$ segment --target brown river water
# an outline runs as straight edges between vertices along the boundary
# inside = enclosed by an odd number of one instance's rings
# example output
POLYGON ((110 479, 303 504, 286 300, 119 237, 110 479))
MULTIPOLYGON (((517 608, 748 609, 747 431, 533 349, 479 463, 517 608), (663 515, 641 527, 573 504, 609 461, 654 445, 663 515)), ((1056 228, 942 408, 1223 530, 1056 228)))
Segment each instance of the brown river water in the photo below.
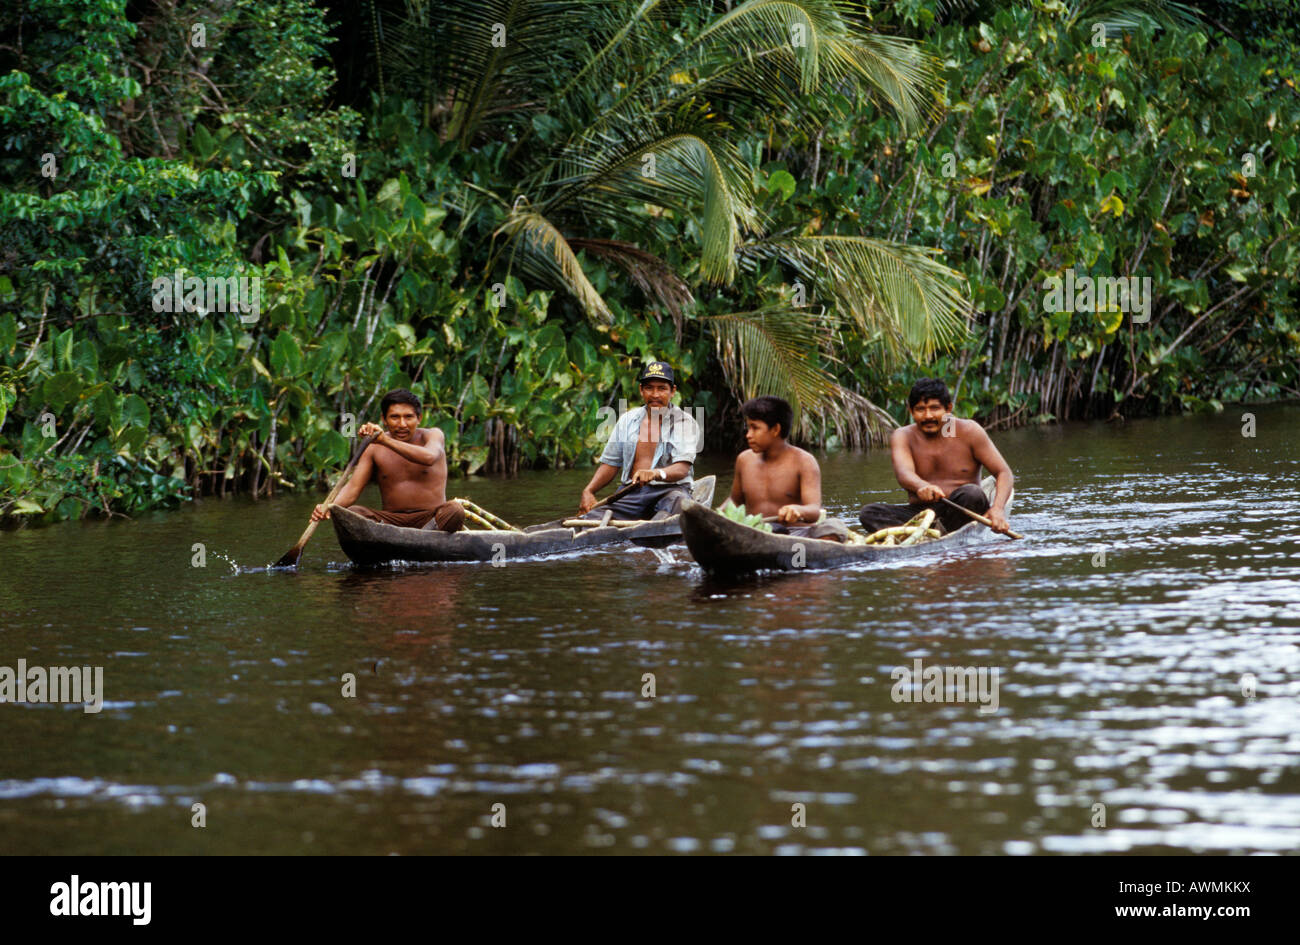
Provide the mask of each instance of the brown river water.
MULTIPOLYGON (((1295 852, 1300 836, 1300 406, 1230 408, 1220 415, 1005 431, 994 437, 1019 477, 1011 524, 1028 537, 907 562, 719 583, 704 576, 679 544, 666 563, 649 550, 617 546, 562 558, 354 571, 326 525, 309 544, 300 573, 235 572, 277 559, 302 531, 313 497, 198 502, 176 512, 0 533, 0 666, 102 666, 103 711, 58 704, 0 703, 0 849, 7 853, 115 854, 728 853, 1010 854, 1295 852), (921 665, 980 670, 998 701, 897 701, 897 674, 921 665), (1244 411, 1255 415, 1255 437, 1242 436, 1244 411), (193 804, 205 805, 206 827, 193 827, 193 804), (642 697, 645 674, 654 674, 655 698, 642 697), (355 676, 355 696, 342 695, 346 673, 355 676)), ((451 491, 525 524, 572 510, 587 470, 453 482, 451 491)), ((884 452, 822 456, 827 505, 842 515, 869 501, 902 501, 884 452)), ((729 487, 730 460, 713 456, 696 469, 719 474, 719 500, 729 487)))

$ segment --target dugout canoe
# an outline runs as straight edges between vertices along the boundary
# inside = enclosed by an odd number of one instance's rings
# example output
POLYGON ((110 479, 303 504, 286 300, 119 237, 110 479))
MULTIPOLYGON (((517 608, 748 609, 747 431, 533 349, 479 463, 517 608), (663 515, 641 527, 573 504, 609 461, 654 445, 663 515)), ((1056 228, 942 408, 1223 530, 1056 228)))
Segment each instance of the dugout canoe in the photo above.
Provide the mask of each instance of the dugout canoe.
MULTIPOLYGON (((683 536, 692 557, 709 573, 738 574, 763 571, 817 570, 848 566, 865 562, 902 560, 982 543, 999 537, 984 525, 973 521, 939 538, 911 546, 850 545, 832 541, 768 533, 734 521, 698 502, 686 501, 680 514, 683 536)), ((984 478, 981 486, 991 501, 995 493, 995 477, 984 478)), ((1010 511, 1011 501, 1009 497, 1006 509, 1010 511)))
MULTIPOLYGON (((658 546, 681 540, 680 515, 631 527, 600 526, 584 528, 567 528, 548 523, 516 531, 464 530, 454 533, 402 527, 371 520, 345 507, 333 505, 330 516, 339 544, 350 560, 360 565, 378 565, 397 561, 418 562, 485 562, 566 553, 618 542, 643 542, 658 546)), ((708 476, 693 482, 692 499, 706 508, 712 501, 717 477, 708 476)))

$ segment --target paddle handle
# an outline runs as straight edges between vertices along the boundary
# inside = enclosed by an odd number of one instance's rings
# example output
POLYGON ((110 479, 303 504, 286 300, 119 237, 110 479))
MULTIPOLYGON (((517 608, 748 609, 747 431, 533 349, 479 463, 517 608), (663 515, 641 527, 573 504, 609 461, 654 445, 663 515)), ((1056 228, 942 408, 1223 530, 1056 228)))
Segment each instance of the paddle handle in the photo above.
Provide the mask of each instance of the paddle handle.
POLYGON ((605 498, 595 503, 589 511, 593 510, 609 502, 622 496, 638 486, 638 483, 633 482, 624 486, 605 498))
MULTIPOLYGON (((953 507, 960 510, 973 519, 991 528, 992 528, 992 523, 990 519, 942 496, 940 500, 953 507)), ((1012 539, 1022 539, 1024 536, 1012 530, 1008 530, 1005 534, 1012 539)))
MULTIPOLYGON (((328 507, 350 478, 351 473, 363 452, 375 439, 377 435, 372 435, 365 438, 359 443, 352 456, 342 473, 322 504, 328 507)), ((309 524, 297 543, 286 558, 303 549, 319 524, 319 520, 313 520, 309 524)))

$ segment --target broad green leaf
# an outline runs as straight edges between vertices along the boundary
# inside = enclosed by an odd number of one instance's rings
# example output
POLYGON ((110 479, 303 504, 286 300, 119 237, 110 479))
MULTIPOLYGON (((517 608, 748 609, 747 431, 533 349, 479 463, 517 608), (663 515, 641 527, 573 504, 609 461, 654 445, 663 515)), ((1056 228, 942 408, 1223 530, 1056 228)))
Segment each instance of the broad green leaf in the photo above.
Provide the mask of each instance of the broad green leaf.
POLYGON ((147 431, 151 416, 149 408, 144 399, 135 394, 129 394, 122 400, 120 416, 122 429, 138 428, 147 431))
POLYGON ((780 194, 783 200, 787 200, 793 196, 797 186, 794 178, 788 171, 780 170, 769 176, 765 189, 774 194, 780 194))
POLYGON ((13 387, 5 384, 0 384, 0 428, 2 428, 9 409, 12 407, 16 400, 16 393, 13 387))
POLYGON ((7 355, 13 350, 17 342, 17 322, 14 313, 8 313, 0 317, 0 356, 7 355))
POLYGON ((44 399, 48 402, 50 407, 56 414, 62 411, 66 406, 75 402, 84 386, 83 380, 75 373, 68 370, 54 375, 45 381, 43 387, 44 399))
POLYGON ((346 462, 350 455, 349 441, 336 430, 331 429, 322 435, 316 444, 316 454, 329 465, 336 466, 346 462))
POLYGON ((277 377, 292 377, 301 372, 303 359, 301 350, 296 340, 288 330, 281 330, 272 344, 270 355, 271 367, 277 377))

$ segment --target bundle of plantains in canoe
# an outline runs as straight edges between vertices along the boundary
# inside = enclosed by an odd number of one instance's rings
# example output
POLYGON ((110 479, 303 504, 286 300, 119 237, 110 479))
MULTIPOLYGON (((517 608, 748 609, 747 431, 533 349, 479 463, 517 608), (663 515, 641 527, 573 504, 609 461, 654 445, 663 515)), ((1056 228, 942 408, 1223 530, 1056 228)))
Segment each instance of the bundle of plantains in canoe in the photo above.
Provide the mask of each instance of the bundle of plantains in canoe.
MULTIPOLYGON (((518 532, 523 530, 508 523, 488 510, 465 498, 458 497, 452 500, 461 504, 465 511, 466 530, 493 531, 511 531, 518 532)), ((610 525, 622 528, 650 524, 652 520, 611 520, 612 511, 606 513, 603 519, 565 519, 560 523, 560 527, 578 528, 610 525)))
POLYGON ((931 526, 935 517, 934 510, 926 509, 903 525, 881 529, 866 537, 861 537, 850 531, 852 544, 876 545, 887 547, 912 545, 939 538, 941 533, 931 526))
POLYGON ((522 531, 499 517, 468 499, 458 497, 451 500, 460 504, 464 510, 467 530, 476 525, 479 530, 510 531, 522 531))

